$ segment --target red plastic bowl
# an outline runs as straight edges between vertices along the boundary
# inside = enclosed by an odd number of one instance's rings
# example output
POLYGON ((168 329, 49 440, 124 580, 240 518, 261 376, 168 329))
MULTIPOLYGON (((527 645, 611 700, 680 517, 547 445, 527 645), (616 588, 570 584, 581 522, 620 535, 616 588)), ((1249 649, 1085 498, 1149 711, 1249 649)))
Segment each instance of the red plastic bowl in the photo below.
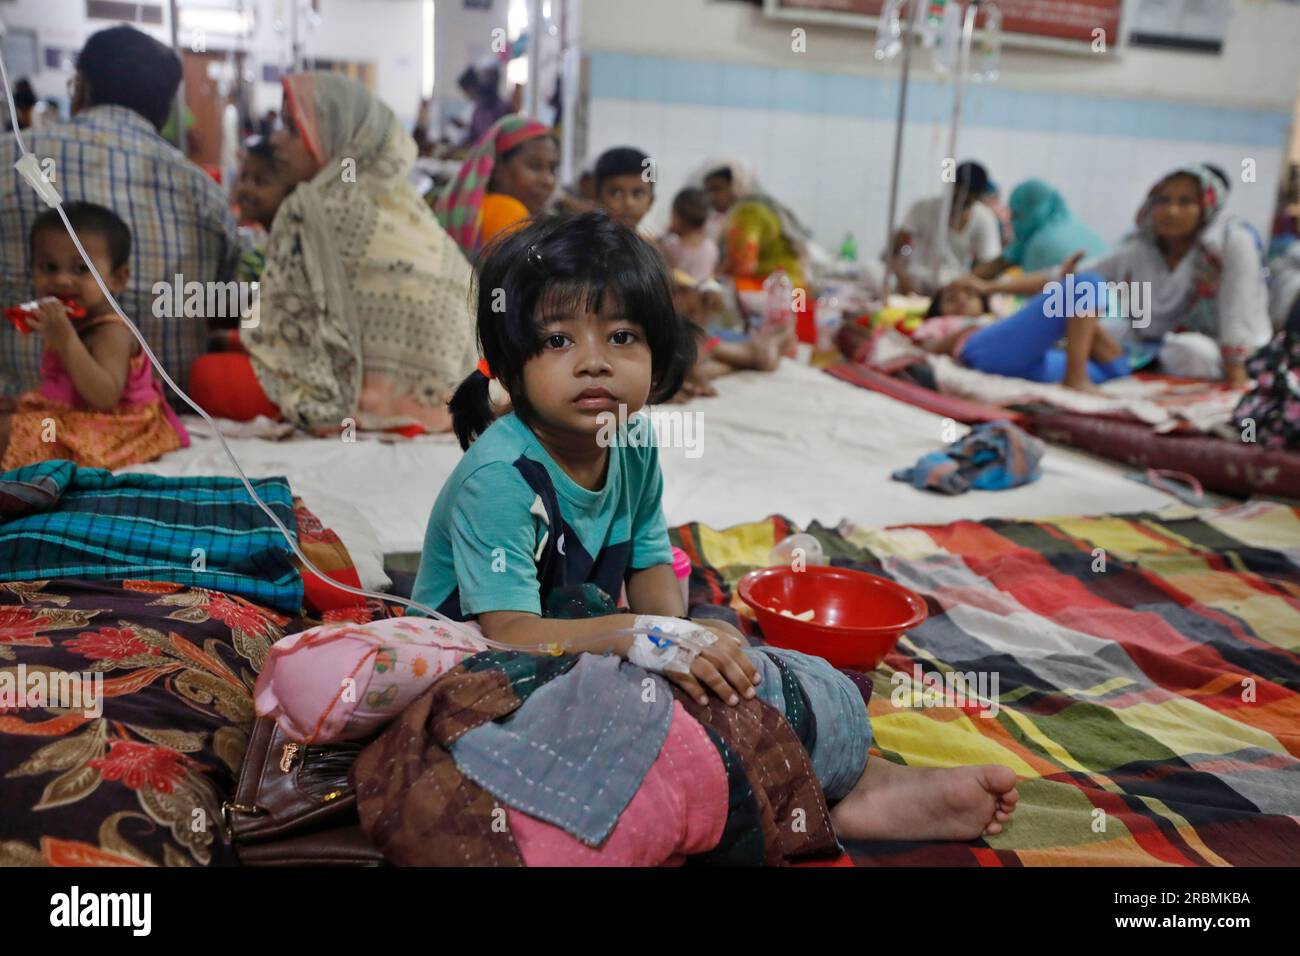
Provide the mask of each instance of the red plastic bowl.
POLYGON ((747 573, 738 583, 739 597, 754 610, 764 637, 769 643, 824 658, 837 667, 864 670, 874 669, 906 630, 919 626, 929 614, 924 600, 914 592, 887 579, 865 572, 846 568, 812 565, 799 572, 785 566, 760 569, 747 573), (812 608, 816 614, 810 622, 781 615, 782 609, 796 615, 812 608))

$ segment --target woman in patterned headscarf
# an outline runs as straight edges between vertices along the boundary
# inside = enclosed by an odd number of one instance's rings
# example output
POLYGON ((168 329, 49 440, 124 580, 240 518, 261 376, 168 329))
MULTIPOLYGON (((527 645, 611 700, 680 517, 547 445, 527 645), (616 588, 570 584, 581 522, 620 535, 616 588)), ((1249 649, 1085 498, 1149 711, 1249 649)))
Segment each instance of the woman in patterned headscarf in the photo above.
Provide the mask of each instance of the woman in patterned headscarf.
POLYGON ((739 160, 720 158, 707 161, 689 181, 705 189, 716 216, 706 223, 706 234, 716 235, 722 240, 724 256, 719 270, 740 280, 751 280, 754 287, 761 287, 762 280, 775 269, 784 270, 795 286, 803 286, 807 271, 807 247, 811 236, 792 211, 763 190, 751 169, 739 160))
MULTIPOLYGON (((246 321, 242 337, 256 379, 243 382, 243 403, 257 412, 278 411, 286 420, 310 429, 335 430, 349 417, 360 427, 385 428, 418 422, 431 431, 449 430, 450 417, 444 401, 447 391, 473 369, 477 354, 469 304, 470 266, 408 181, 416 147, 390 109, 356 82, 334 73, 310 72, 283 78, 285 129, 275 136, 276 155, 288 179, 298 184, 280 207, 270 234, 257 309, 246 321)), ((240 390, 223 365, 225 392, 240 390)), ((205 356, 229 362, 242 356, 205 356)))
POLYGON ((440 197, 436 208, 440 223, 472 260, 482 247, 498 236, 541 210, 555 190, 559 151, 553 130, 523 115, 513 114, 501 118, 476 142, 455 178, 440 197))

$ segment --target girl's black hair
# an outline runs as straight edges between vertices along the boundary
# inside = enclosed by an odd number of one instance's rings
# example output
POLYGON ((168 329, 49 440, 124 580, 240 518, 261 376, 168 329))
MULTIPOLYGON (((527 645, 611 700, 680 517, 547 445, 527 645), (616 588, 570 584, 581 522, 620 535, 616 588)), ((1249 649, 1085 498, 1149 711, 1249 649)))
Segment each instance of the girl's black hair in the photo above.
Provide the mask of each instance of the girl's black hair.
MULTIPOLYGON (((103 238, 108 246, 111 267, 114 271, 128 262, 131 254, 132 238, 130 228, 116 213, 105 207, 88 202, 75 201, 64 203, 62 208, 77 235, 97 235, 103 238)), ((29 232, 29 248, 39 233, 53 231, 63 234, 65 228, 57 209, 48 208, 36 216, 29 232)))
MULTIPOLYGON (((938 317, 944 314, 941 311, 941 302, 943 294, 950 286, 946 285, 935 292, 931 299, 929 307, 924 317, 926 319, 938 317)), ((989 294, 984 293, 980 295, 981 307, 984 313, 991 312, 989 294)))
MULTIPOLYGON (((528 360, 541 353, 544 343, 537 314, 541 301, 569 310, 599 312, 607 295, 616 296, 623 315, 642 329, 652 357, 651 404, 662 402, 677 392, 696 358, 696 343, 690 324, 674 312, 670 282, 659 254, 647 242, 603 212, 589 212, 574 216, 543 216, 489 244, 481 254, 476 271, 477 325, 479 345, 490 369, 509 393, 515 413, 527 424, 537 417, 523 389, 523 369, 528 360)), ((476 370, 459 385, 450 403, 455 432, 464 450, 495 420, 488 396, 488 378, 476 370)))

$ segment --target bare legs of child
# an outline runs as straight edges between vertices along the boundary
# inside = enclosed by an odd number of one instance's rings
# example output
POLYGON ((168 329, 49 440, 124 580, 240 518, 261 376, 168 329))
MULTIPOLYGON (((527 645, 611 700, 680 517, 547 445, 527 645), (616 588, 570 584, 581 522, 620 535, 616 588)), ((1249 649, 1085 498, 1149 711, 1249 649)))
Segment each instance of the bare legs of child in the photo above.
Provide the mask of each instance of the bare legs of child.
POLYGON ((711 384, 714 379, 739 370, 771 371, 776 368, 782 355, 789 350, 796 338, 793 325, 770 331, 759 330, 746 339, 738 342, 720 342, 698 360, 688 375, 681 390, 670 401, 677 404, 697 397, 717 395, 717 389, 711 384))
POLYGON ((1105 365, 1123 356, 1123 347, 1100 326, 1094 314, 1069 317, 1066 326, 1066 371, 1062 384, 1069 388, 1089 392, 1102 392, 1090 379, 1088 371, 1089 360, 1105 365))
POLYGON ((969 840, 999 833, 1010 818, 1019 800, 1015 772, 1008 766, 989 764, 946 769, 908 767, 873 756, 850 793, 831 810, 832 824, 838 836, 847 839, 908 840, 969 840))
POLYGON ((711 357, 718 362, 729 366, 729 370, 751 369, 761 371, 772 371, 778 366, 781 357, 791 346, 796 338, 793 323, 772 329, 760 329, 741 342, 723 342, 714 347, 711 357))

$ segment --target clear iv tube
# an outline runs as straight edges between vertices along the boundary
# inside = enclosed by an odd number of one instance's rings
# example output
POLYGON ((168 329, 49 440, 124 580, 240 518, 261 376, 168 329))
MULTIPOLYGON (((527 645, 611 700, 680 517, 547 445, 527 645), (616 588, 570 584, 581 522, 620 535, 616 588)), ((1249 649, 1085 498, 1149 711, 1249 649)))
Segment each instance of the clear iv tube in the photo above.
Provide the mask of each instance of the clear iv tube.
MULTIPOLYGON (((357 596, 395 603, 420 612, 439 621, 463 639, 495 649, 559 653, 594 644, 612 637, 653 633, 650 629, 633 626, 612 627, 607 633, 577 640, 562 648, 552 643, 510 644, 489 639, 463 623, 454 620, 419 602, 390 594, 377 593, 348 585, 326 576, 302 551, 293 536, 278 517, 256 492, 214 420, 176 384, 154 353, 138 328, 124 312, 104 282, 95 265, 84 249, 64 210, 60 196, 54 206, 76 248, 106 299, 136 339, 152 365, 170 388, 211 427, 246 490, 254 502, 268 516, 303 566, 332 587, 357 596)), ((0 83, 3 83, 20 155, 29 155, 18 128, 17 113, 4 61, 0 54, 0 83)), ((673 635, 676 643, 695 646, 688 635, 673 635)))

